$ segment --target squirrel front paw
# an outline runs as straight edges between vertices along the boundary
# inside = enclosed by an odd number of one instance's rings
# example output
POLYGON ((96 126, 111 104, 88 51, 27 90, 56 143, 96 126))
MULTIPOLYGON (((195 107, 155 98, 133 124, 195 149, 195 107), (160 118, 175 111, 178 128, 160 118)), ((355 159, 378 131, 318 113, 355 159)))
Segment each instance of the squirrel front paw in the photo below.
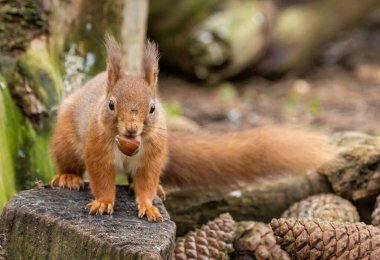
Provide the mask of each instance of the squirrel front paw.
POLYGON ((163 221, 163 218, 157 208, 150 203, 139 203, 138 206, 138 215, 141 219, 145 214, 147 217, 148 221, 163 221))
POLYGON ((113 215, 114 202, 104 201, 96 199, 86 205, 88 206, 86 207, 90 208, 89 214, 92 214, 101 215, 105 212, 106 212, 111 215, 112 213, 113 215))
POLYGON ((51 186, 54 187, 65 188, 79 190, 82 185, 83 187, 83 180, 81 176, 76 174, 64 173, 56 176, 55 176, 51 182, 51 186))

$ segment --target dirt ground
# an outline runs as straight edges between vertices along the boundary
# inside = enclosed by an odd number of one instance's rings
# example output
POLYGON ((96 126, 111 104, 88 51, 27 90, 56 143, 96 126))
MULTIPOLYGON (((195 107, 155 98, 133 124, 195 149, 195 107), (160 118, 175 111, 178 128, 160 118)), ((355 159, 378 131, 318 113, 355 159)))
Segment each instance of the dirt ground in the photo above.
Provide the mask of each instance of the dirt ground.
POLYGON ((161 74, 160 83, 161 98, 171 107, 176 107, 176 112, 195 121, 204 129, 210 132, 234 130, 266 125, 283 124, 290 124, 308 128, 317 129, 328 133, 340 131, 361 131, 376 135, 380 134, 380 27, 364 26, 351 32, 343 33, 338 39, 328 46, 323 46, 324 50, 318 58, 302 76, 288 75, 280 79, 272 80, 257 77, 222 83, 216 86, 207 86, 199 82, 192 82, 165 72, 161 74))

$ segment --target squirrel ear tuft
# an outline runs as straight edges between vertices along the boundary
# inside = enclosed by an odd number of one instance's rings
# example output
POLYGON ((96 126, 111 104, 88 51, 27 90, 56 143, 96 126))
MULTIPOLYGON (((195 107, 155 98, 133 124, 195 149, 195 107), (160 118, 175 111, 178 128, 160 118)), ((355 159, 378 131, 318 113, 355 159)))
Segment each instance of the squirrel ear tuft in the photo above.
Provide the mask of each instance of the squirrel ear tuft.
POLYGON ((148 84, 153 88, 156 86, 158 77, 159 68, 158 66, 159 56, 157 48, 157 44, 148 40, 146 42, 144 54, 144 70, 145 78, 148 84))
POLYGON ((120 77, 121 73, 121 62, 122 56, 121 51, 119 45, 113 36, 109 34, 106 34, 105 39, 105 44, 107 52, 107 61, 108 85, 107 87, 108 91, 112 88, 120 77))

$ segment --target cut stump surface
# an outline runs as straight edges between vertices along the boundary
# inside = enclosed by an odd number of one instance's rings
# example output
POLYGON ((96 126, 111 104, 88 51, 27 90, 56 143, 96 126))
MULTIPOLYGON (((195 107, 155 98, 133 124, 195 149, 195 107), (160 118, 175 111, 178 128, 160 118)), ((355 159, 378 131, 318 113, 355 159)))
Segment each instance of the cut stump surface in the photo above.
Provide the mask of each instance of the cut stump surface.
POLYGON ((89 215, 85 205, 93 199, 88 186, 81 191, 46 188, 29 190, 21 192, 10 200, 4 209, 0 221, 0 235, 4 235, 5 239, 4 248, 8 259, 170 259, 175 237, 175 223, 169 220, 169 216, 161 201, 157 198, 153 201, 164 217, 164 222, 154 223, 148 222, 146 218, 141 219, 137 218, 137 208, 134 197, 128 191, 127 187, 122 186, 118 187, 115 204, 115 211, 113 215, 89 215))

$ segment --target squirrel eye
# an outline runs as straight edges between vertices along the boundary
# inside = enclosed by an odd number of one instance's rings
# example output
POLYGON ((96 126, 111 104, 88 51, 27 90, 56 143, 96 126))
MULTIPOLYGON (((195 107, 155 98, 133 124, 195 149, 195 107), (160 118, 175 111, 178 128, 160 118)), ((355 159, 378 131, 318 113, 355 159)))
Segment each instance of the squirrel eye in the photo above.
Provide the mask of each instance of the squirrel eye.
POLYGON ((149 111, 150 114, 154 112, 155 110, 155 106, 153 103, 150 108, 150 113, 149 111))
POLYGON ((115 108, 114 101, 112 100, 110 100, 108 106, 109 104, 109 109, 113 111, 115 108))

